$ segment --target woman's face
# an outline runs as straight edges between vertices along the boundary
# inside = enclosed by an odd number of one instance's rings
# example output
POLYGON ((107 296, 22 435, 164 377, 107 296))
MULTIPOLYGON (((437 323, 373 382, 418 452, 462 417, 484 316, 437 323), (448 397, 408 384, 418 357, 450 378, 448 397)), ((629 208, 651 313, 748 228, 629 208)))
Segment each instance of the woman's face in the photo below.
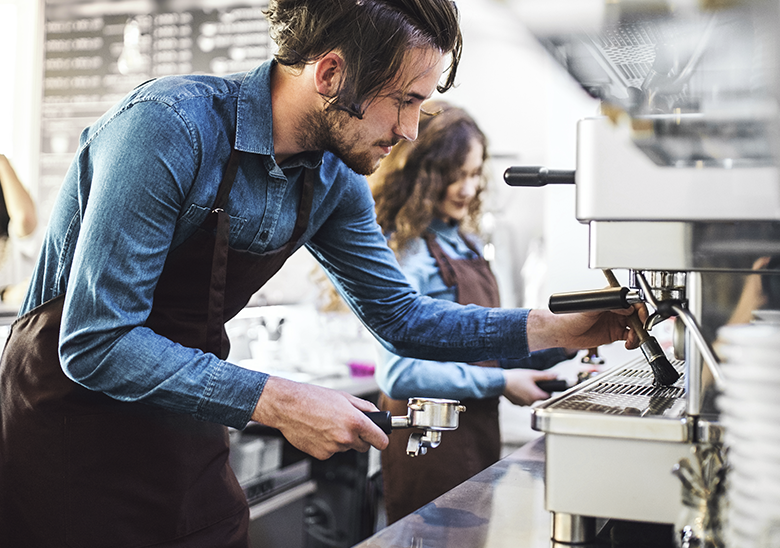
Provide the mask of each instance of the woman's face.
POLYGON ((474 139, 460 171, 458 179, 447 187, 445 195, 438 207, 437 216, 445 222, 460 222, 467 216, 470 204, 476 195, 482 181, 483 158, 484 152, 482 144, 476 139, 474 139))

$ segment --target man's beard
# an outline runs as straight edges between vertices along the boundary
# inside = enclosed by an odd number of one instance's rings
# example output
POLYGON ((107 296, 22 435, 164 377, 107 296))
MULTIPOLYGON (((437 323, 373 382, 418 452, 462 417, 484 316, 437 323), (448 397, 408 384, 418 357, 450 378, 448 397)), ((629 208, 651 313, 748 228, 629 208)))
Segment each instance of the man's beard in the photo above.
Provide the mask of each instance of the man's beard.
POLYGON ((360 148, 361 140, 358 134, 353 137, 347 137, 347 124, 351 120, 351 116, 345 112, 337 110, 326 111, 316 110, 304 117, 304 122, 298 132, 297 139, 298 145, 305 150, 322 150, 330 152, 337 156, 351 169, 361 175, 369 175, 375 171, 379 164, 379 159, 371 155, 370 148, 364 145, 360 148))

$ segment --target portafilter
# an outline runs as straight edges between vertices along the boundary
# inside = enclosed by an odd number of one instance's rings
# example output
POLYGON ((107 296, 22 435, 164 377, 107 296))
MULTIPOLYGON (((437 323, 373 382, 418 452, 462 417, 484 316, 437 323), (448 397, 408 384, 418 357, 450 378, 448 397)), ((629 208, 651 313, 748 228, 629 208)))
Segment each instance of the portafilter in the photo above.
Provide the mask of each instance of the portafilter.
POLYGON ((410 435, 407 445, 406 454, 412 457, 426 454, 428 447, 435 448, 441 443, 441 432, 457 429, 459 413, 466 411, 465 407, 457 400, 414 397, 409 399, 407 403, 408 411, 406 416, 392 416, 389 411, 377 412, 367 412, 366 415, 386 433, 390 434, 392 429, 407 428, 419 428, 423 432, 415 432, 410 435))

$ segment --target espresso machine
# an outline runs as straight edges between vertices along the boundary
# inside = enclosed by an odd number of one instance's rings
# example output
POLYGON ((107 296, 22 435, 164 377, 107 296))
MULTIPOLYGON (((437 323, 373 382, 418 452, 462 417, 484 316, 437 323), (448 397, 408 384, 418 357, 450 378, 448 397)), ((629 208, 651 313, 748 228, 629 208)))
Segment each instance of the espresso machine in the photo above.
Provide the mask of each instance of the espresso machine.
MULTIPOLYGON (((576 184, 576 218, 589 226, 589 268, 604 270, 606 289, 551 296, 550 309, 557 313, 627 307, 636 302, 646 302, 650 317, 640 325, 650 337, 660 322, 674 322, 672 347, 639 352, 632 361, 607 370, 532 408, 532 426, 545 434, 546 458, 545 481, 546 507, 553 515, 552 541, 567 544, 592 540, 596 518, 672 524, 681 512, 681 485, 671 470, 699 444, 720 445, 724 435, 712 397, 724 382, 714 344, 718 325, 729 320, 724 303, 761 258, 780 256, 780 174, 776 166, 780 152, 780 3, 776 0, 653 0, 572 2, 528 0, 517 10, 526 27, 588 93, 601 100, 602 116, 579 121, 575 171, 522 166, 508 169, 504 177, 508 185, 537 187, 552 184, 576 184), (626 284, 617 283, 613 272, 626 276, 626 284)), ((767 277, 780 273, 773 260, 761 272, 767 277)))

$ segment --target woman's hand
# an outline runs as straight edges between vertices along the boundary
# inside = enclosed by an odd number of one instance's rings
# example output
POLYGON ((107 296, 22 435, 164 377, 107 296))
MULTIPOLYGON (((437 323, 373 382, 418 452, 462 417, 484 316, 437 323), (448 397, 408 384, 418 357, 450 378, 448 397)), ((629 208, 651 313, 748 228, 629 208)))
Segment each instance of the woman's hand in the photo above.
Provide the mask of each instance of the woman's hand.
POLYGON ((525 369, 512 369, 504 371, 506 385, 503 395, 512 403, 516 405, 529 405, 536 401, 546 399, 550 397, 548 393, 539 388, 535 383, 539 380, 551 380, 557 378, 554 373, 525 369))

